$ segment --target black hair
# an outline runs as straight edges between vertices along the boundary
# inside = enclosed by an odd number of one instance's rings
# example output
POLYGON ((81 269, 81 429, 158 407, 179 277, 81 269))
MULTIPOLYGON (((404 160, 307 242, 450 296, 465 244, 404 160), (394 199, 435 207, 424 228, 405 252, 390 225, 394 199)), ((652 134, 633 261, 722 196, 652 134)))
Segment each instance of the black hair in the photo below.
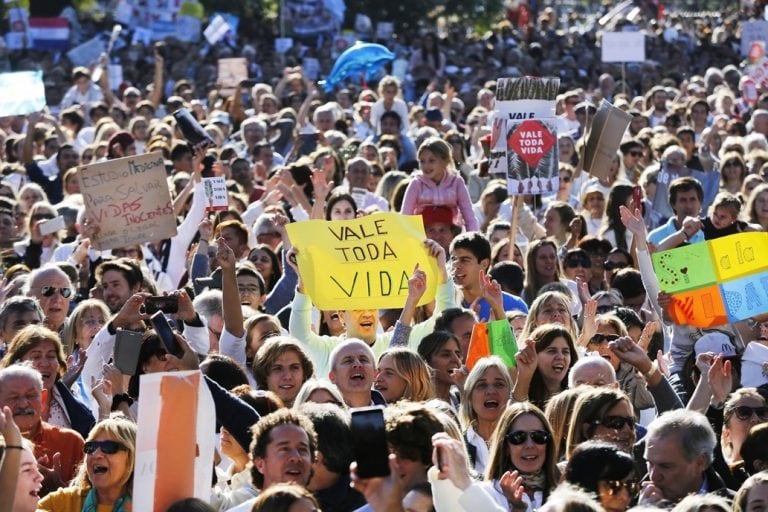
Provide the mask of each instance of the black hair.
POLYGON ((577 485, 585 490, 594 493, 598 493, 598 482, 602 480, 623 480, 634 473, 634 459, 628 454, 620 450, 616 446, 604 442, 592 441, 587 441, 580 444, 574 451, 568 461, 565 471, 565 481, 577 485))
POLYGON ((490 261, 491 257, 491 248, 489 240, 481 233, 476 231, 459 234, 451 243, 450 248, 451 253, 456 249, 465 249, 472 253, 479 263, 486 259, 490 261))

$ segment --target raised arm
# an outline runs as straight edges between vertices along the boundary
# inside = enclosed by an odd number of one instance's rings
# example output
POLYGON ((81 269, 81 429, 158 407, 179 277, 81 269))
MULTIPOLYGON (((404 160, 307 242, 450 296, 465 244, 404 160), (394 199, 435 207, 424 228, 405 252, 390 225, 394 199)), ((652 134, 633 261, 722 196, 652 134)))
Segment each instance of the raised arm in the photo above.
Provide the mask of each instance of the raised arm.
POLYGON ((244 334, 244 324, 235 270, 236 262, 235 256, 231 248, 226 244, 226 240, 220 237, 217 241, 217 260, 222 270, 222 278, 223 314, 224 328, 231 334, 237 337, 242 337, 244 334))
POLYGON ((156 109, 159 106, 162 100, 164 87, 164 59, 157 49, 156 47, 154 50, 154 70, 153 89, 148 99, 156 109))

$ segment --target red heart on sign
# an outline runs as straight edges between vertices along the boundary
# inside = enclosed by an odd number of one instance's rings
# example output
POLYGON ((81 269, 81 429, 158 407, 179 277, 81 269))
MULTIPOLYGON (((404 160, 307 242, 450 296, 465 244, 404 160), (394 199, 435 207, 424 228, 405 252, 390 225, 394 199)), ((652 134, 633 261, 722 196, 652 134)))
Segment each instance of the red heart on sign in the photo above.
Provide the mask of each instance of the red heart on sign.
POLYGON ((508 137, 508 146, 527 163, 532 167, 536 167, 541 160, 549 151, 556 142, 556 138, 541 122, 534 120, 526 120, 508 137))

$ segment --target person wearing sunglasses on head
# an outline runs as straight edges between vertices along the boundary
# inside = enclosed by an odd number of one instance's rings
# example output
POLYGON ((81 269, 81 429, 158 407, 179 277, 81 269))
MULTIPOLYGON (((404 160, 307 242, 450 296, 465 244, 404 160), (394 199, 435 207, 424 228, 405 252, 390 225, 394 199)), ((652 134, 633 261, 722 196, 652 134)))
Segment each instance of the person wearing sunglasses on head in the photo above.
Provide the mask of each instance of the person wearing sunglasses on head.
POLYGON ((564 472, 565 481, 578 486, 591 493, 595 494, 606 512, 623 512, 628 509, 631 502, 639 492, 640 486, 636 479, 635 464, 632 456, 611 444, 595 441, 587 441, 576 448, 568 462, 564 472))
POLYGON ((60 334, 64 331, 71 301, 74 294, 74 287, 66 273, 55 265, 50 264, 36 269, 29 275, 26 295, 37 299, 44 313, 44 323, 46 327, 60 334))
POLYGON ((131 508, 135 457, 136 425, 125 417, 116 416, 102 421, 95 425, 88 436, 84 446, 85 460, 71 485, 53 492, 39 502, 39 510, 52 512, 69 511, 85 511, 110 510, 114 512, 129 512, 131 508))
POLYGON ((539 408, 527 402, 522 402, 510 405, 502 415, 493 434, 490 450, 491 456, 486 471, 486 481, 482 485, 504 510, 526 510, 530 512, 541 507, 560 479, 556 463, 556 449, 549 423, 544 414, 539 408))

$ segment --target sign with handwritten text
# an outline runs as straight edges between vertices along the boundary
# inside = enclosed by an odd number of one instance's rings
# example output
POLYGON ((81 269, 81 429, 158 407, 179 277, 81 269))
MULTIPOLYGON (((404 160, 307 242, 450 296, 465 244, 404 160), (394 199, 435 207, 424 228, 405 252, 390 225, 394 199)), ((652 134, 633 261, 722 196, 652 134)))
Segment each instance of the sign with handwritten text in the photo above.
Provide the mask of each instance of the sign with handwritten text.
POLYGON ((768 265, 760 255, 768 254, 768 232, 747 232, 728 236, 653 254, 653 265, 662 291, 672 294, 673 298, 669 313, 676 323, 700 327, 712 327, 746 319, 768 311, 768 265))
POLYGON ((321 310, 352 310, 387 308, 402 308, 408 293, 408 282, 417 263, 427 274, 427 288, 419 304, 423 304, 433 300, 436 287, 437 265, 424 244, 425 236, 421 215, 409 216, 393 213, 382 213, 344 221, 328 221, 316 220, 293 223, 286 226, 291 241, 299 250, 297 259, 303 283, 314 304, 321 310))
POLYGON ((98 251, 169 238, 176 235, 176 222, 166 176, 164 160, 160 152, 146 154, 127 157, 81 167, 77 173, 88 219, 98 227, 97 233, 90 241, 98 251))

